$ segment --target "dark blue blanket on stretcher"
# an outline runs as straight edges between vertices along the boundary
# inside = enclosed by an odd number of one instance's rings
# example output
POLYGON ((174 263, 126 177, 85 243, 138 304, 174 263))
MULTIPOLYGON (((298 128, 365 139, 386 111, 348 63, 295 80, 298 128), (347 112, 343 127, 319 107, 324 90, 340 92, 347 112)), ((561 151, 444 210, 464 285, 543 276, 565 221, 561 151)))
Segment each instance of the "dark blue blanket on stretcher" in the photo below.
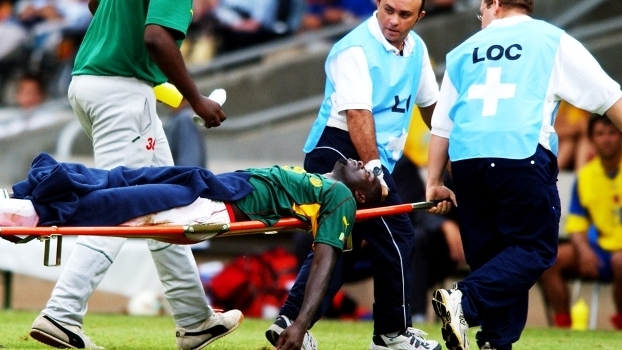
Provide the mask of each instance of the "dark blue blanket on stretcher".
POLYGON ((81 164, 67 163, 59 163, 48 154, 42 152, 34 159, 27 179, 13 185, 14 198, 31 200, 39 217, 39 226, 61 225, 66 226, 115 226, 135 217, 190 204, 200 197, 207 198, 218 201, 233 202, 245 197, 254 190, 248 181, 251 175, 247 172, 237 172, 215 175, 203 168, 191 167, 148 167, 137 169, 119 167, 109 170, 89 168, 81 164))

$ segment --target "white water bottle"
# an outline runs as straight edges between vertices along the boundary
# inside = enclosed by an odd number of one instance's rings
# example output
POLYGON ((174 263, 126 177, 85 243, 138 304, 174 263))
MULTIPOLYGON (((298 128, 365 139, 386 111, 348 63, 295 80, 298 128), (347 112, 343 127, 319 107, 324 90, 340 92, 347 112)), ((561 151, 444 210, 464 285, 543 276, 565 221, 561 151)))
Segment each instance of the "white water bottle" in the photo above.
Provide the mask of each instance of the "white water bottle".
MULTIPOLYGON (((225 103, 226 99, 226 91, 223 89, 216 89, 207 97, 220 105, 221 106, 225 103)), ((193 120, 196 125, 204 127, 205 125, 205 121, 200 117, 196 114, 193 115, 193 120)))

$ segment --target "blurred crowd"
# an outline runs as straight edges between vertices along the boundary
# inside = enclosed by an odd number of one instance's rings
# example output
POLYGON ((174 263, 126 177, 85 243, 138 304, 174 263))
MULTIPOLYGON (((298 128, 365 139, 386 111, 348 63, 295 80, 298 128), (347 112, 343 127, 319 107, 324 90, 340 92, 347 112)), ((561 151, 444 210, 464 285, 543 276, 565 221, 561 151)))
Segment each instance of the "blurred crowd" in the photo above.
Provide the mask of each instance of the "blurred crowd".
MULTIPOLYGON (((188 31, 188 35, 181 49, 187 63, 205 63, 220 54, 287 37, 303 32, 317 30, 329 25, 344 23, 355 23, 370 16, 376 8, 375 0, 194 0, 193 20, 188 31)), ((60 97, 65 95, 70 78, 73 59, 92 17, 88 7, 88 0, 0 0, 0 53, 0 98, 7 104, 17 105, 14 95, 17 79, 24 74, 35 75, 43 81, 50 97, 60 97)), ((433 0, 427 2, 426 9, 430 14, 453 12, 455 0, 433 0)))
MULTIPOLYGON (((91 20, 91 15, 88 9, 86 0, 0 0, 0 35, 3 39, 0 43, 0 85, 4 97, 11 102, 8 89, 15 87, 15 83, 19 77, 26 74, 39 76, 43 81, 54 81, 63 68, 71 67, 74 52, 91 20)), ((50 93, 55 94, 54 86, 48 85, 50 93)))

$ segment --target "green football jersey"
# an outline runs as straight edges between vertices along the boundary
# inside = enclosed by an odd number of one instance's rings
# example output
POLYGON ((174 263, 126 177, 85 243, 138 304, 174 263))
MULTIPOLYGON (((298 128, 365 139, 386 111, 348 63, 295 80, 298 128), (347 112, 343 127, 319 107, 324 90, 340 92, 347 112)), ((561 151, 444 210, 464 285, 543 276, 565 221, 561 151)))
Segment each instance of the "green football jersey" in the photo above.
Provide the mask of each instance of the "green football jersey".
POLYGON ((145 25, 156 24, 171 29, 179 46, 184 38, 192 19, 192 0, 99 0, 99 5, 77 54, 72 74, 79 75, 114 76, 133 77, 157 85, 167 81, 167 79, 151 58, 144 42, 145 25))
POLYGON ((344 244, 350 236, 356 213, 356 202, 350 190, 341 182, 328 179, 320 175, 307 173, 300 167, 274 166, 269 168, 256 168, 244 170, 251 173, 250 183, 255 189, 252 193, 236 203, 239 209, 249 216, 251 220, 261 221, 267 225, 272 225, 282 218, 289 217, 296 217, 310 224, 314 239, 314 243, 324 243, 339 249, 344 249, 344 244))

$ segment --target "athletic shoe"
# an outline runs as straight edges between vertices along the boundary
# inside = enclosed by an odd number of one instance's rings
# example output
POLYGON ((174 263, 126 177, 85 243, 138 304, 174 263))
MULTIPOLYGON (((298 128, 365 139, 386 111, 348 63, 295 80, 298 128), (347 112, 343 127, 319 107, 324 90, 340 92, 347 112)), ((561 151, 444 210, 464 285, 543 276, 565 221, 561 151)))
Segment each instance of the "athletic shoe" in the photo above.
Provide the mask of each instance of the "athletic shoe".
MULTIPOLYGON (((291 320, 285 315, 280 315, 275 321, 268 329, 265 333, 267 339, 274 347, 277 344, 280 334, 288 327, 292 324, 291 320)), ((304 336, 301 348, 301 350, 317 350, 317 342, 308 329, 304 336)))
POLYGON ((483 346, 480 347, 480 350, 497 350, 491 346, 489 342, 485 342, 483 346))
POLYGON ((81 328, 58 321, 49 316, 41 313, 34 321, 31 328, 30 335, 33 339, 50 346, 57 348, 97 349, 105 349, 102 347, 98 346, 89 339, 83 332, 81 328))
POLYGON ((443 289, 437 289, 433 294, 432 304, 435 312, 442 322, 442 335, 448 350, 469 350, 469 344, 467 335, 469 327, 464 317, 463 310, 461 305, 462 293, 454 283, 454 288, 449 290, 443 289))
POLYGON ((385 335, 374 335, 369 349, 372 350, 398 349, 407 350, 441 350, 441 346, 437 341, 427 340, 424 338, 427 334, 421 330, 410 327, 394 337, 392 337, 385 335))
POLYGON ((244 318, 243 314, 238 310, 233 310, 223 313, 219 312, 215 312, 209 317, 202 322, 200 326, 194 329, 176 328, 176 341, 178 349, 189 349, 196 350, 201 349, 218 339, 234 331, 242 322, 244 318))

